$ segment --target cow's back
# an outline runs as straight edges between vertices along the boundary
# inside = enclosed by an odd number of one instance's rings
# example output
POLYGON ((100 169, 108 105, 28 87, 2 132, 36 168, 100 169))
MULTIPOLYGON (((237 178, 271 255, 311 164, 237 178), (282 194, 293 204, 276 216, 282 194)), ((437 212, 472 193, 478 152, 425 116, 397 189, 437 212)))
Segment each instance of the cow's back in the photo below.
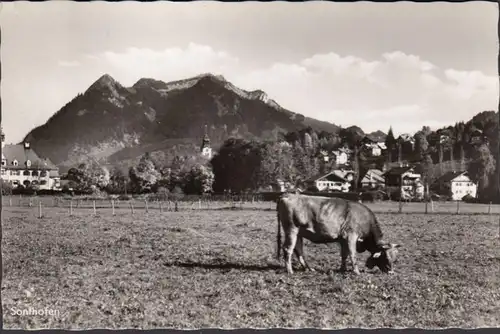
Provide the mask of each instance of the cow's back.
POLYGON ((354 231, 364 240, 371 244, 376 243, 382 238, 382 233, 374 213, 367 207, 361 203, 350 201, 340 198, 320 196, 315 196, 295 194, 285 194, 279 199, 278 208, 283 218, 289 218, 294 225, 304 227, 312 232, 324 235, 329 235, 334 238, 345 237, 347 233, 354 231))

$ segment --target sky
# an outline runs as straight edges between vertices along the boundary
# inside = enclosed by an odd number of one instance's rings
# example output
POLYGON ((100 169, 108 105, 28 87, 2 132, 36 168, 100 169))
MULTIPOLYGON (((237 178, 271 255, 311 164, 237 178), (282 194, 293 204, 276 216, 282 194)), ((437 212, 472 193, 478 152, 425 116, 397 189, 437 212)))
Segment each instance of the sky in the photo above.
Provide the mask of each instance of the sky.
POLYGON ((321 2, 291 3, 282 2, 266 3, 251 2, 237 3, 204 2, 180 3, 157 2, 147 3, 110 3, 100 2, 82 3, 59 1, 38 3, 17 1, 0 4, 2 79, 0 89, 2 101, 2 123, 7 143, 19 142, 31 129, 42 124, 76 95, 83 92, 105 72, 125 86, 131 86, 140 78, 147 77, 169 82, 208 72, 223 76, 238 87, 248 90, 261 89, 285 109, 343 126, 358 125, 366 132, 381 130, 385 132, 392 126, 395 134, 415 132, 425 125, 436 128, 467 120, 480 111, 498 109, 499 90, 498 69, 498 4, 478 1, 462 3, 373 3, 367 2, 345 3, 321 2))

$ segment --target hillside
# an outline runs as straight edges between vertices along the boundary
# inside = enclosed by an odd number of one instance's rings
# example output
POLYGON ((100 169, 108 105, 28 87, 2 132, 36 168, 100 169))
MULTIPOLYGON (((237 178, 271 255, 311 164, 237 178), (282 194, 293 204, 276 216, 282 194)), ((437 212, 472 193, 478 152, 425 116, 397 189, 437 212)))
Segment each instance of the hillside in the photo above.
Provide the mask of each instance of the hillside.
POLYGON ((142 78, 131 87, 125 87, 105 73, 83 93, 77 96, 58 111, 43 125, 32 130, 25 138, 40 155, 47 157, 60 166, 70 166, 91 157, 104 161, 115 163, 125 160, 133 159, 147 151, 169 149, 179 141, 185 146, 193 149, 199 145, 206 128, 213 144, 217 146, 230 136, 246 138, 272 139, 277 137, 279 132, 293 131, 309 126, 318 131, 338 132, 340 128, 333 124, 306 117, 283 108, 275 101, 268 98, 265 92, 258 90, 249 92, 235 86, 221 76, 207 74, 168 83, 150 78, 142 78))

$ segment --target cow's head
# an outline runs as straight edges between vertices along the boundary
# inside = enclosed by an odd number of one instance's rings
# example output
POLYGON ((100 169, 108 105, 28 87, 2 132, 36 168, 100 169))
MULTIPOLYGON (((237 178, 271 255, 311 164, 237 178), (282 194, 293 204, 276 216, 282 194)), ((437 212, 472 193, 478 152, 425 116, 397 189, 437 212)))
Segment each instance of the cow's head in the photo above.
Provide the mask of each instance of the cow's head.
POLYGON ((383 272, 388 273, 392 272, 393 265, 397 260, 397 253, 400 246, 399 244, 381 244, 377 252, 372 253, 366 262, 366 266, 369 270, 376 266, 383 272))

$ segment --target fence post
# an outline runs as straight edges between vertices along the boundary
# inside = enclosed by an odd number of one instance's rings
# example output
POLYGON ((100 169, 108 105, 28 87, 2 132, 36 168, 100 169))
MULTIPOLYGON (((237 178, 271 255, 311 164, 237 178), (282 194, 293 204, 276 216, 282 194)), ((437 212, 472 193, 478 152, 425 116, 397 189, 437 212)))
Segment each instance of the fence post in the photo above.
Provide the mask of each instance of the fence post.
POLYGON ((161 213, 163 213, 163 208, 162 201, 159 201, 160 214, 161 213))
POLYGON ((457 207, 456 214, 459 214, 460 208, 460 202, 461 201, 457 200, 457 207))
POLYGON ((9 198, 9 206, 12 206, 12 199, 10 195, 9 198))
POLYGON ((178 212, 178 202, 176 199, 175 204, 175 210, 174 208, 175 212, 178 212))
POLYGON ((402 213, 402 202, 400 197, 399 201, 399 205, 398 212, 401 213, 402 213))
POLYGON ((111 202, 112 208, 112 214, 114 217, 115 213, 115 208, 114 201, 112 198, 111 202))
POLYGON ((73 211, 72 198, 70 201, 70 216, 74 215, 73 214, 73 211))
POLYGON ((130 201, 130 205, 132 216, 134 213, 134 209, 132 201, 130 201))
POLYGON ((200 211, 202 208, 201 199, 199 199, 198 203, 199 205, 198 204, 200 211))
POLYGON ((488 213, 490 216, 491 212, 491 207, 492 203, 490 200, 488 208, 488 213))
POLYGON ((29 201, 29 207, 32 207, 32 199, 30 196, 29 201))
POLYGON ((148 203, 146 198, 145 201, 145 212, 148 213, 148 203))
POLYGON ((96 202, 97 201, 93 200, 93 207, 94 215, 96 215, 96 202))
POLYGON ((42 203, 40 199, 39 204, 39 219, 43 218, 42 217, 42 203))
POLYGON ((428 202, 426 199, 425 204, 425 214, 428 214, 428 202))

